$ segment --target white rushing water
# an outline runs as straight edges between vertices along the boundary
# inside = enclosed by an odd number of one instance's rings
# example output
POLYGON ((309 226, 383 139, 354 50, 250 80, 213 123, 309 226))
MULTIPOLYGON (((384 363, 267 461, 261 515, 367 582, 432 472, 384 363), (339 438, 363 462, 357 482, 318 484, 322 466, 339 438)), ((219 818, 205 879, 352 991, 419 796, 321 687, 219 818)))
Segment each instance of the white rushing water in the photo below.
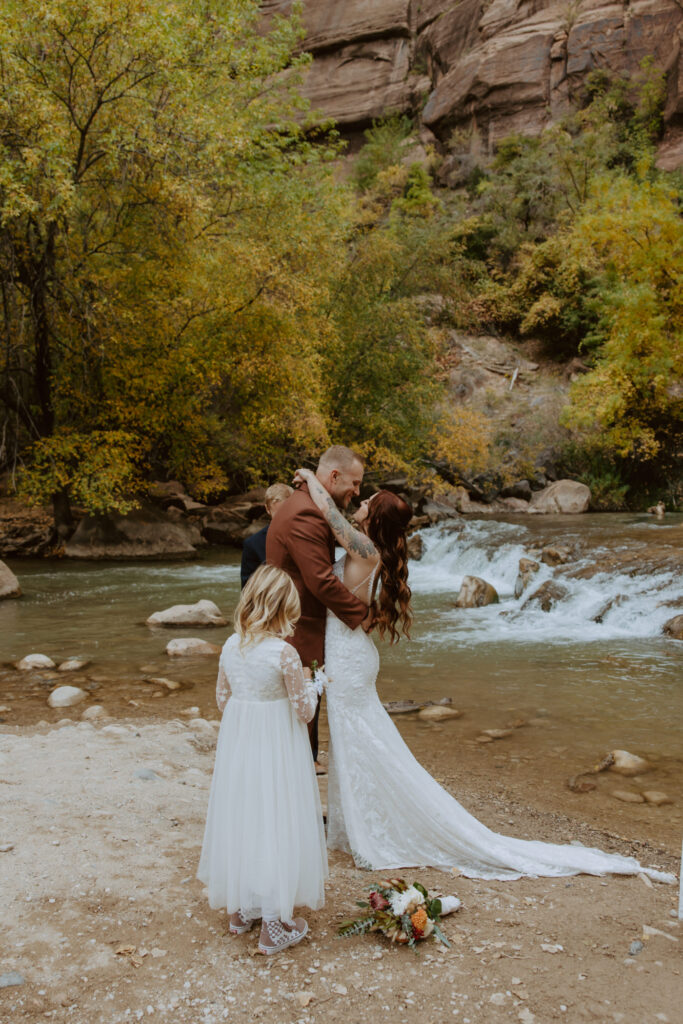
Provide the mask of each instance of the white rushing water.
POLYGON ((677 613, 674 602, 683 596, 683 581, 680 574, 670 571, 632 573, 626 572, 600 572, 587 579, 572 578, 568 573, 591 565, 599 549, 594 548, 571 561, 568 566, 555 568, 542 564, 519 599, 513 596, 520 558, 539 555, 533 537, 525 525, 494 521, 468 521, 456 528, 434 527, 422 531, 424 553, 420 562, 410 562, 410 585, 416 595, 431 595, 435 619, 434 628, 426 631, 420 638, 423 643, 449 644, 458 634, 469 643, 518 642, 571 643, 660 636, 663 623, 677 613), (500 597, 500 603, 479 609, 455 609, 454 603, 465 575, 481 577, 494 586, 500 597), (554 578, 567 592, 547 613, 535 602, 523 607, 528 598, 543 582, 554 578), (597 623, 594 619, 610 601, 614 602, 597 623))

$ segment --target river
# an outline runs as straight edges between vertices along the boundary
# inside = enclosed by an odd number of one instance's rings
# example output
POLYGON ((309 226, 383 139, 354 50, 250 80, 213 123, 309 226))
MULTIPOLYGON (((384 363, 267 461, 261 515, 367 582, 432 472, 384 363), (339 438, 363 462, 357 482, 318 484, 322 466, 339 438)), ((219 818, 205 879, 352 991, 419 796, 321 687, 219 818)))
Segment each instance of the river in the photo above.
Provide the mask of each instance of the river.
MULTIPOLYGON (((539 758, 558 779, 586 769, 614 747, 645 755, 656 767, 656 789, 683 792, 683 643, 662 636, 661 627, 683 603, 681 564, 683 515, 672 515, 659 522, 648 515, 591 514, 578 517, 522 517, 505 519, 464 519, 423 530, 424 558, 409 565, 415 616, 412 639, 391 647, 383 643, 379 690, 384 700, 451 698, 464 717, 443 726, 426 725, 410 714, 399 719, 401 730, 413 748, 436 744, 451 765, 458 758, 456 738, 473 745, 480 730, 524 722, 513 738, 492 743, 497 764, 538 767, 539 758), (573 548, 569 564, 555 568, 543 565, 522 598, 513 597, 519 559, 558 542, 573 548), (478 609, 455 609, 454 602, 465 574, 480 576, 496 586, 501 603, 478 609), (567 592, 549 612, 522 604, 535 587, 553 576, 567 592), (600 623, 594 617, 614 598, 600 623)), ((65 714, 47 709, 46 698, 57 673, 18 673, 8 664, 33 651, 59 660, 81 655, 93 661, 76 679, 60 676, 59 682, 77 682, 115 714, 172 716, 183 705, 196 704, 204 715, 214 715, 215 658, 168 658, 164 647, 171 637, 196 635, 221 644, 229 630, 151 629, 143 624, 152 611, 209 597, 230 617, 239 593, 239 553, 213 547, 194 562, 96 563, 15 560, 9 563, 19 577, 25 596, 0 604, 0 703, 6 724, 52 722, 65 714), (170 677, 183 683, 183 689, 170 695, 142 680, 145 675, 170 677)))

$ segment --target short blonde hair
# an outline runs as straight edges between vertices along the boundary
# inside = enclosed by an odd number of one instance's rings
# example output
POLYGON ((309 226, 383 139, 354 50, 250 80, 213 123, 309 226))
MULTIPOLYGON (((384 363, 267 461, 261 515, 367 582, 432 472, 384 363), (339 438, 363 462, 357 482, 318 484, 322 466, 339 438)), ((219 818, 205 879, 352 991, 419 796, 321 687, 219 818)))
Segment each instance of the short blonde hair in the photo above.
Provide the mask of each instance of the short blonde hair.
POLYGON ((283 570, 265 563, 255 571, 245 586, 234 614, 235 629, 239 636, 241 644, 250 643, 268 636, 276 636, 284 639, 292 634, 301 613, 300 599, 295 586, 290 577, 283 570))
POLYGON ((267 506, 286 500, 293 492, 293 488, 287 484, 281 483, 275 483, 266 489, 264 501, 267 506))

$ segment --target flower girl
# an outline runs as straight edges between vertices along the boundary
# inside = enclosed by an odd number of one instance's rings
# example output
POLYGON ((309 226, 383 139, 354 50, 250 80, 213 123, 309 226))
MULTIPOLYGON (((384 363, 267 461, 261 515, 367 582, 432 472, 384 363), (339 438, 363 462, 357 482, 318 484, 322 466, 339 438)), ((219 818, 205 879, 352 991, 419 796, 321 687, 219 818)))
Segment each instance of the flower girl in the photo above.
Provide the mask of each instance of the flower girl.
POLYGON ((323 905, 327 862, 320 801, 306 725, 315 712, 318 696, 314 682, 305 674, 298 654, 285 638, 291 635, 300 614, 299 596, 288 574, 267 564, 256 571, 245 587, 235 613, 235 633, 225 642, 220 659, 216 699, 222 715, 198 877, 207 886, 210 907, 228 909, 232 934, 243 934, 261 917, 259 952, 272 955, 302 940, 309 928, 304 918, 291 919, 295 904, 317 909, 323 905))

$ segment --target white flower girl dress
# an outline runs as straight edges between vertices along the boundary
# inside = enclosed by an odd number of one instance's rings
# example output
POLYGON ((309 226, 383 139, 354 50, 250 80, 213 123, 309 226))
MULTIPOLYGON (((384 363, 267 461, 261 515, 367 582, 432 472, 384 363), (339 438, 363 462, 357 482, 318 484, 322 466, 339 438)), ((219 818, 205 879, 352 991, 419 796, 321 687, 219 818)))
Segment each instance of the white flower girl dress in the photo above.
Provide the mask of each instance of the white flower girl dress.
POLYGON ((314 910, 323 906, 327 859, 320 800, 306 724, 314 712, 318 697, 314 683, 304 677, 299 655, 289 643, 272 635, 246 644, 235 633, 225 643, 220 660, 217 688, 218 707, 224 711, 218 739, 203 845, 197 877, 207 886, 210 907, 240 913, 244 919, 291 920, 294 906, 305 905, 314 910))

